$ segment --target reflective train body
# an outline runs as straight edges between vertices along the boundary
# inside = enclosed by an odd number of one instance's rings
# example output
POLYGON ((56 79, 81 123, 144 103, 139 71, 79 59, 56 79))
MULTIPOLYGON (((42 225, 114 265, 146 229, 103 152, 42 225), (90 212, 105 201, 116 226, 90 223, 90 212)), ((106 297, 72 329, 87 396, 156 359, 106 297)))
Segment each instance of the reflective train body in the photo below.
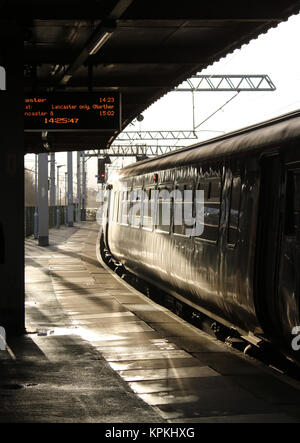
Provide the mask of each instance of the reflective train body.
POLYGON ((290 114, 161 156, 133 164, 119 171, 118 178, 110 186, 109 209, 104 228, 104 241, 112 256, 131 272, 219 322, 235 329, 244 336, 255 336, 275 344, 299 361, 299 353, 291 346, 297 326, 300 333, 300 111, 290 114), (176 198, 171 197, 174 190, 183 192, 190 189, 188 201, 182 201, 182 214, 186 203, 195 215, 196 190, 202 190, 204 199, 203 228, 201 234, 192 235, 186 220, 180 225, 174 223, 174 206, 176 198), (156 192, 160 195, 155 205, 144 205, 143 199, 151 202, 156 192), (130 209, 138 200, 141 195, 140 209, 131 214, 130 209), (161 216, 163 210, 170 211, 169 223, 165 222, 161 216))

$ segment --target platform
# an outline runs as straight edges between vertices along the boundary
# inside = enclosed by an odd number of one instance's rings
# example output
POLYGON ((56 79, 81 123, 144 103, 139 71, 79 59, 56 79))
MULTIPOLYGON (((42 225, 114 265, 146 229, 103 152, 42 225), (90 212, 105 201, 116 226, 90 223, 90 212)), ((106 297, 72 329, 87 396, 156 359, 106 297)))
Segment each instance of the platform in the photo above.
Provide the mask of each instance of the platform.
POLYGON ((0 352, 0 395, 1 399, 0 422, 87 422, 110 423, 207 423, 233 422, 300 423, 300 384, 203 333, 125 284, 97 261, 96 250, 98 227, 96 223, 80 223, 73 228, 50 229, 50 247, 39 247, 33 238, 26 239, 26 335, 8 340, 8 350, 0 352))

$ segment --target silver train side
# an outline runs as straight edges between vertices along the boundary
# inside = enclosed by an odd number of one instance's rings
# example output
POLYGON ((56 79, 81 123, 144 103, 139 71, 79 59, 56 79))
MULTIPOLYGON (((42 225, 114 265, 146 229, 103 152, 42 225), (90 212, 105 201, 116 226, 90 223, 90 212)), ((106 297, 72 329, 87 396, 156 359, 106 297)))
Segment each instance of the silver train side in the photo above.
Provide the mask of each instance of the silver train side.
POLYGON ((300 362, 300 351, 293 350, 294 328, 300 326, 300 110, 257 125, 167 154, 130 165, 120 171, 118 177, 111 185, 109 216, 106 220, 103 232, 105 244, 112 256, 131 272, 223 324, 236 329, 242 336, 254 336, 273 343, 294 359, 300 362), (204 189, 205 199, 204 234, 199 237, 186 235, 171 223, 169 227, 151 226, 151 219, 143 220, 143 214, 131 226, 130 221, 121 224, 121 191, 125 184, 129 191, 142 189, 149 194, 151 189, 159 190, 166 189, 204 189))

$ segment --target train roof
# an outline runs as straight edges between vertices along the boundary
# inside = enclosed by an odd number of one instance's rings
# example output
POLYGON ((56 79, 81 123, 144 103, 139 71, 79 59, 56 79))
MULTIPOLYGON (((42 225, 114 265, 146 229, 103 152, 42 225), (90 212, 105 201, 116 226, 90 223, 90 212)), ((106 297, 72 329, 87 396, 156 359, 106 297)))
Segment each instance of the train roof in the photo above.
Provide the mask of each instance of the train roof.
POLYGON ((270 148, 282 143, 286 143, 296 139, 300 139, 300 110, 298 110, 258 124, 257 124, 208 140, 165 154, 156 157, 132 164, 120 170, 119 175, 124 178, 146 174, 155 171, 164 170, 197 163, 209 160, 219 160, 227 157, 243 155, 261 151, 268 146, 270 148))

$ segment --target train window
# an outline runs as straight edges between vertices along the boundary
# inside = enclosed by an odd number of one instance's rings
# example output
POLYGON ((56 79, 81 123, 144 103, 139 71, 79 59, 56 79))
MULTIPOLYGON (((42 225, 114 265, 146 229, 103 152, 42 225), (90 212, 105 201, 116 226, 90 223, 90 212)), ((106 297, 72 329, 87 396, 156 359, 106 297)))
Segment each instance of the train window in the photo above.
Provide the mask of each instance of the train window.
POLYGON ((119 200, 119 198, 118 200, 119 194, 116 190, 114 193, 114 207, 112 217, 113 222, 116 223, 117 223, 118 219, 119 200))
POLYGON ((173 193, 174 205, 174 217, 173 219, 174 227, 173 231, 175 235, 180 235, 184 236, 189 235, 188 230, 194 227, 195 220, 193 216, 193 209, 194 191, 191 189, 192 185, 182 185, 177 187, 173 193))
POLYGON ((119 215, 119 223, 123 225, 128 225, 128 208, 129 204, 128 199, 128 192, 129 191, 124 190, 120 191, 120 196, 119 215))
POLYGON ((107 200, 109 204, 108 203, 108 208, 107 212, 108 218, 110 222, 113 222, 114 218, 115 208, 115 199, 116 197, 115 192, 112 192, 108 191, 108 200, 107 200))
POLYGON ((113 222, 115 209, 115 193, 111 192, 109 200, 108 213, 108 217, 110 222, 113 222))
POLYGON ((196 202, 195 189, 192 189, 192 185, 188 185, 190 186, 185 187, 184 200, 183 214, 184 222, 184 235, 190 235, 190 232, 196 228, 195 219, 196 221, 196 202))
POLYGON ((184 235, 185 228, 183 218, 183 202, 184 188, 186 188, 186 186, 180 186, 175 189, 173 196, 174 194, 174 214, 173 225, 174 223, 173 231, 175 235, 184 235))
POLYGON ((144 190, 142 194, 143 198, 143 205, 142 203, 143 209, 143 219, 142 224, 143 228, 150 230, 152 230, 153 223, 154 217, 154 191, 156 191, 152 188, 147 188, 149 189, 144 190))
POLYGON ((131 192, 130 201, 131 201, 130 208, 130 221, 132 226, 135 227, 140 227, 141 219, 142 203, 141 198, 142 200, 142 190, 140 189, 136 189, 131 192))
POLYGON ((285 234, 291 236, 295 236, 300 229, 300 169, 295 171, 288 171, 287 179, 286 198, 286 215, 285 230, 285 234))
POLYGON ((198 187, 198 189, 204 191, 204 229, 202 234, 199 238, 210 241, 215 242, 217 241, 219 232, 220 210, 221 196, 221 177, 219 176, 217 177, 211 177, 205 178, 200 180, 198 187))
POLYGON ((220 196, 221 186, 221 182, 220 178, 214 178, 209 181, 207 192, 208 193, 207 200, 211 203, 216 202, 218 205, 220 202, 220 196))
POLYGON ((118 191, 118 204, 117 219, 117 223, 120 224, 121 222, 121 218, 122 202, 122 192, 124 191, 118 191))
POLYGON ((170 233, 171 217, 171 206, 170 189, 166 187, 159 189, 157 197, 157 206, 156 227, 156 231, 164 233, 170 233))
POLYGON ((228 236, 227 240, 230 245, 234 245, 238 242, 239 226, 239 214, 240 210, 241 190, 241 176, 233 176, 231 184, 230 201, 230 207, 228 225, 228 236))

